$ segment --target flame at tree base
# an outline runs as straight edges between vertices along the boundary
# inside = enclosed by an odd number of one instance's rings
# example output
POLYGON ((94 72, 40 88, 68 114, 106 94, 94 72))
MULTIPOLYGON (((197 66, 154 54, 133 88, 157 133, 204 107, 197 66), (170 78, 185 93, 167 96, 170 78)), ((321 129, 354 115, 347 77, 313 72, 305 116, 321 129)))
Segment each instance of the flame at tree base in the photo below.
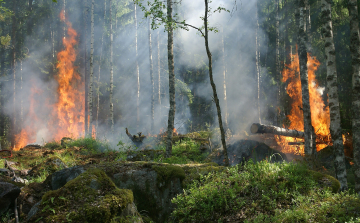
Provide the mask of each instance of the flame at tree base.
MULTIPOLYGON (((311 116, 311 121, 317 135, 320 141, 316 146, 317 151, 319 151, 332 143, 330 137, 330 132, 329 128, 330 124, 330 115, 328 106, 325 106, 322 96, 323 88, 320 87, 315 77, 315 72, 321 63, 315 58, 308 54, 308 60, 307 64, 308 68, 309 93, 311 116)), ((290 125, 285 127, 300 131, 304 131, 304 124, 302 108, 302 101, 299 60, 298 53, 292 55, 292 60, 291 64, 285 66, 284 70, 282 72, 283 77, 282 82, 287 83, 286 91, 291 99, 291 110, 289 115, 287 115, 290 125)), ((304 155, 304 145, 294 146, 287 145, 290 142, 298 142, 304 141, 292 137, 274 136, 280 146, 282 152, 298 154, 304 155)))

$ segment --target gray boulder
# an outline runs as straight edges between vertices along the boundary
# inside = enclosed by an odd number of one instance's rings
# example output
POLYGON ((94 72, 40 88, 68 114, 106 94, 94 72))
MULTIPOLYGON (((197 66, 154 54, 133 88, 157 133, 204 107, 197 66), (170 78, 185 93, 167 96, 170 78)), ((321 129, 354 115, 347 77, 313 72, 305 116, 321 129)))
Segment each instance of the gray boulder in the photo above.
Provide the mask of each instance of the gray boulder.
POLYGON ((64 169, 56 172, 51 175, 51 180, 50 185, 52 190, 56 190, 60 188, 65 185, 69 181, 74 179, 82 173, 86 171, 85 170, 82 166, 75 166, 73 167, 64 169))
MULTIPOLYGON (((262 161, 260 160, 268 159, 272 162, 276 162, 287 161, 286 155, 283 153, 270 148, 270 147, 263 143, 257 141, 251 140, 238 140, 227 145, 227 149, 229 160, 230 165, 233 166, 242 163, 251 159, 255 162, 262 161)), ((207 159, 210 162, 214 162, 220 165, 224 165, 224 160, 223 147, 215 150, 211 153, 207 159)))
POLYGON ((20 188, 10 183, 4 182, 0 182, 0 215, 7 211, 12 204, 14 204, 15 199, 18 197, 21 191, 20 188))

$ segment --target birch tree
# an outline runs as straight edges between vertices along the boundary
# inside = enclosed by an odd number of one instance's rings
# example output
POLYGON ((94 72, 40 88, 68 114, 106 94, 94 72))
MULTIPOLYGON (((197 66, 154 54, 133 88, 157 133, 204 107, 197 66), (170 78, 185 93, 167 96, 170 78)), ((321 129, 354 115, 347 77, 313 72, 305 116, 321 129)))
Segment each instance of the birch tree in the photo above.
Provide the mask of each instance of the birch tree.
POLYGON ((92 131, 93 111, 93 80, 94 66, 93 62, 94 62, 94 37, 94 0, 92 0, 91 7, 91 27, 90 54, 90 72, 89 83, 88 102, 89 122, 89 133, 88 133, 91 138, 92 135, 92 131))
POLYGON ((334 163, 335 168, 336 176, 340 183, 340 188, 342 191, 347 190, 347 174, 345 164, 345 159, 343 142, 341 132, 341 128, 340 111, 338 95, 337 74, 336 65, 335 48, 334 44, 332 27, 331 10, 331 0, 321 0, 321 12, 322 10, 321 19, 323 24, 322 31, 323 36, 325 41, 325 53, 327 72, 327 81, 328 95, 330 114, 330 127, 331 137, 333 142, 334 158, 335 158, 334 163))
POLYGON ((306 155, 312 155, 316 146, 314 142, 314 131, 311 122, 311 116, 309 96, 308 78, 307 59, 307 50, 306 46, 307 42, 307 36, 305 28, 305 0, 298 0, 298 4, 299 9, 298 20, 299 27, 298 34, 298 43, 299 47, 298 51, 299 59, 300 70, 300 74, 302 93, 302 99, 304 124, 305 140, 305 147, 304 151, 306 155))
POLYGON ((357 1, 355 0, 348 0, 348 8, 350 20, 350 49, 352 61, 352 108, 352 126, 353 148, 354 161, 355 185, 355 190, 360 196, 360 111, 360 50, 360 46, 359 25, 357 1))
POLYGON ((110 118, 111 132, 113 135, 114 131, 114 116, 113 97, 113 34, 112 15, 112 0, 110 0, 109 5, 109 10, 110 28, 110 102, 110 118))
POLYGON ((154 77, 153 72, 153 67, 152 52, 152 48, 151 31, 151 24, 150 19, 149 17, 148 24, 148 28, 149 46, 149 55, 150 73, 150 79, 152 88, 151 97, 151 132, 154 133, 154 113, 155 93, 154 77))
POLYGON ((136 69, 137 87, 137 128, 139 128, 140 116, 140 79, 139 72, 138 55, 138 32, 137 15, 137 8, 135 3, 134 5, 134 9, 135 35, 135 50, 136 56, 135 54, 136 65, 136 69))

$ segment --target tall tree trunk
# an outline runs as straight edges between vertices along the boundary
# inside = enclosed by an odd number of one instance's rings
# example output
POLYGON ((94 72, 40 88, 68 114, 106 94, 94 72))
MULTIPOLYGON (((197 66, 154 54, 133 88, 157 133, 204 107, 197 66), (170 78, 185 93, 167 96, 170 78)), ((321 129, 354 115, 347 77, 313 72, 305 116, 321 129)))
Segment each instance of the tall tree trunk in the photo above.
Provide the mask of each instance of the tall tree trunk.
POLYGON ((87 24, 88 18, 87 20, 88 14, 88 0, 85 0, 84 2, 85 6, 84 17, 84 29, 85 35, 83 35, 84 37, 84 72, 85 90, 85 115, 84 113, 85 119, 85 136, 87 136, 89 132, 88 117, 88 108, 89 110, 88 103, 88 79, 88 72, 87 67, 88 69, 87 62, 88 64, 87 57, 87 40, 88 28, 87 24))
POLYGON ((88 100, 89 124, 89 136, 92 137, 92 133, 93 129, 92 130, 93 116, 93 80, 94 66, 93 61, 94 63, 94 46, 93 48, 94 42, 94 0, 92 0, 91 7, 91 31, 90 50, 90 69, 89 88, 88 100))
POLYGON ((304 124, 305 140, 305 150, 304 148, 305 155, 312 155, 316 146, 314 142, 314 136, 315 134, 311 122, 311 115, 309 97, 308 77, 307 60, 307 50, 306 46, 307 42, 307 36, 305 28, 305 5, 304 0, 299 0, 299 19, 298 17, 299 25, 298 40, 299 50, 298 50, 300 69, 300 75, 302 91, 302 99, 304 124))
POLYGON ((257 104, 258 118, 260 125, 261 123, 261 116, 260 99, 260 71, 259 58, 260 60, 259 45, 258 41, 259 36, 258 34, 259 30, 258 11, 258 0, 257 0, 256 5, 256 25, 255 42, 256 52, 255 59, 256 65, 257 83, 257 104))
POLYGON ((101 40, 101 49, 99 63, 98 72, 97 93, 97 102, 96 119, 96 129, 98 129, 98 122, 100 107, 100 85, 101 69, 103 53, 103 46, 105 29, 104 29, 106 22, 106 8, 107 10, 106 4, 107 0, 105 0, 104 3, 104 9, 103 26, 103 30, 101 40))
POLYGON ((14 0, 13 3, 13 14, 14 12, 12 19, 12 34, 11 38, 12 44, 12 56, 11 61, 13 77, 13 118, 12 137, 13 147, 15 146, 14 135, 15 137, 16 131, 17 120, 16 113, 16 65, 16 37, 17 23, 16 14, 17 16, 16 9, 17 5, 17 1, 14 0))
POLYGON ((113 98, 113 36, 112 17, 112 0, 110 0, 109 4, 109 8, 110 26, 110 116, 111 130, 111 134, 114 134, 114 117, 113 98))
POLYGON ((173 44, 173 27, 172 20, 173 22, 172 13, 172 4, 171 0, 167 0, 167 18, 169 26, 168 27, 168 59, 169 81, 169 99, 170 105, 168 119, 167 139, 166 146, 166 157, 170 157, 172 153, 172 139, 174 126, 175 112, 176 107, 175 100, 175 80, 174 65, 173 44))
POLYGON ((221 140, 224 152, 225 166, 229 166, 229 162, 225 138, 225 134, 222 121, 221 110, 219 100, 217 95, 216 86, 213 79, 212 68, 212 56, 209 48, 208 37, 208 0, 204 0, 205 2, 205 14, 204 18, 205 36, 204 34, 205 41, 205 45, 208 58, 209 62, 209 72, 210 82, 212 87, 214 100, 216 105, 219 125, 221 136, 221 140))
POLYGON ((348 0, 348 8, 350 20, 350 49, 352 61, 352 123, 353 150, 354 158, 355 190, 360 196, 360 112, 359 114, 360 108, 360 42, 359 29, 358 22, 359 24, 357 1, 355 0, 348 0))
POLYGON ((334 44, 332 27, 331 10, 331 4, 329 0, 321 0, 322 4, 321 9, 322 12, 321 17, 323 25, 322 30, 323 37, 325 38, 325 49, 327 72, 327 81, 328 95, 330 114, 330 127, 331 137, 333 142, 334 154, 335 161, 334 164, 335 168, 336 176, 340 183, 341 187, 340 186, 341 191, 347 190, 347 174, 345 164, 345 160, 344 149, 341 131, 341 124, 339 103, 336 65, 335 48, 334 44))
MULTIPOLYGON (((22 59, 20 59, 20 92, 22 92, 23 88, 23 72, 22 59)), ((20 127, 23 127, 21 126, 24 120, 23 119, 23 97, 21 97, 20 102, 20 127)))
POLYGON ((306 14, 305 12, 306 27, 306 31, 308 38, 308 52, 312 53, 312 48, 311 44, 312 40, 311 29, 311 21, 310 12, 311 8, 309 2, 309 0, 305 0, 306 14))
POLYGON ((161 65, 160 56, 160 33, 158 28, 157 37, 157 59, 158 65, 157 63, 158 73, 158 98, 159 110, 160 124, 162 120, 162 116, 161 99, 161 70, 160 63, 161 65))
POLYGON ((223 81, 223 85, 224 103, 224 107, 225 112, 224 116, 225 126, 226 132, 228 129, 228 113, 227 96, 227 90, 226 73, 226 67, 225 52, 224 35, 224 29, 222 26, 221 34, 222 34, 221 38, 222 44, 222 57, 223 81))
POLYGON ((154 112, 155 92, 155 88, 153 70, 153 66, 152 53, 152 49, 151 32, 151 22, 149 17, 148 22, 148 27, 149 45, 149 54, 150 72, 150 79, 152 88, 151 97, 151 132, 154 133, 154 128, 155 130, 154 123, 154 112))
POLYGON ((138 30, 137 19, 137 15, 136 4, 134 4, 134 11, 135 29, 135 49, 136 53, 135 58, 136 62, 136 66, 137 84, 137 128, 139 128, 140 118, 140 79, 139 72, 138 55, 138 30))
POLYGON ((280 70, 280 40, 279 21, 279 0, 275 0, 275 4, 276 16, 275 20, 276 26, 275 24, 276 30, 276 53, 275 64, 276 70, 275 72, 278 79, 277 88, 278 86, 277 93, 277 123, 276 123, 279 127, 281 124, 281 119, 280 115, 281 109, 280 110, 281 102, 280 103, 281 95, 281 80, 282 76, 280 70))

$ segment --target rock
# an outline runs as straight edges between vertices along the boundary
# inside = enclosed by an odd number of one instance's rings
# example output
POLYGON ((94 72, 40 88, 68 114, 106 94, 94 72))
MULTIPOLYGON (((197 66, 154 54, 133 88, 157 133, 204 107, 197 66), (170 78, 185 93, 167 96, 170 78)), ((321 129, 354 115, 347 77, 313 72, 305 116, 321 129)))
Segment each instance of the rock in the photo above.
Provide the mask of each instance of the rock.
MULTIPOLYGON (((276 162, 287 161, 286 155, 283 153, 270 148, 270 147, 263 143, 260 143, 256 141, 250 140, 239 140, 227 145, 227 149, 229 160, 230 165, 233 166, 242 163, 243 161, 247 161, 251 159, 255 162, 263 160, 268 158, 272 162, 276 162)), ((207 159, 207 161, 216 163, 220 165, 224 165, 224 159, 223 150, 224 149, 220 148, 215 150, 211 153, 207 159)))
POLYGON ((109 166, 105 166, 108 164, 99 165, 98 168, 104 169, 111 178, 117 187, 122 188, 131 189, 134 194, 135 203, 140 212, 144 211, 154 222, 166 222, 171 213, 174 208, 174 204, 171 203, 171 199, 177 195, 183 192, 181 182, 185 177, 185 171, 179 166, 164 164, 160 164, 141 162, 129 163, 131 162, 111 167, 116 170, 109 171, 109 166))
POLYGON ((27 221, 28 220, 34 216, 37 212, 39 208, 38 208, 41 203, 41 201, 38 202, 34 205, 32 207, 28 213, 27 217, 27 221))
POLYGON ((60 188, 65 185, 69 181, 74 179, 85 171, 85 170, 83 167, 79 166, 75 166, 73 167, 64 169, 56 172, 51 175, 51 181, 50 185, 52 190, 56 190, 60 188))
POLYGON ((13 205, 15 200, 19 195, 21 191, 20 188, 10 183, 4 182, 0 182, 0 215, 7 211, 9 207, 13 205))
POLYGON ((0 168, 0 174, 8 176, 10 175, 10 170, 4 168, 0 168))
POLYGON ((95 168, 90 168, 75 178, 67 182, 67 184, 57 190, 47 192, 42 198, 41 203, 34 206, 29 213, 30 216, 27 222, 33 222, 40 218, 45 222, 93 222, 99 223, 118 222, 132 222, 143 223, 142 219, 135 206, 134 202, 133 194, 131 190, 117 188, 111 180, 102 170, 95 168))
POLYGON ((43 183, 36 183, 36 182, 28 184, 21 189, 21 192, 18 198, 18 203, 19 207, 21 204, 22 208, 22 213, 27 214, 28 214, 31 209, 37 202, 41 201, 42 196, 48 191, 50 190, 50 188, 46 182, 46 181, 43 183))

